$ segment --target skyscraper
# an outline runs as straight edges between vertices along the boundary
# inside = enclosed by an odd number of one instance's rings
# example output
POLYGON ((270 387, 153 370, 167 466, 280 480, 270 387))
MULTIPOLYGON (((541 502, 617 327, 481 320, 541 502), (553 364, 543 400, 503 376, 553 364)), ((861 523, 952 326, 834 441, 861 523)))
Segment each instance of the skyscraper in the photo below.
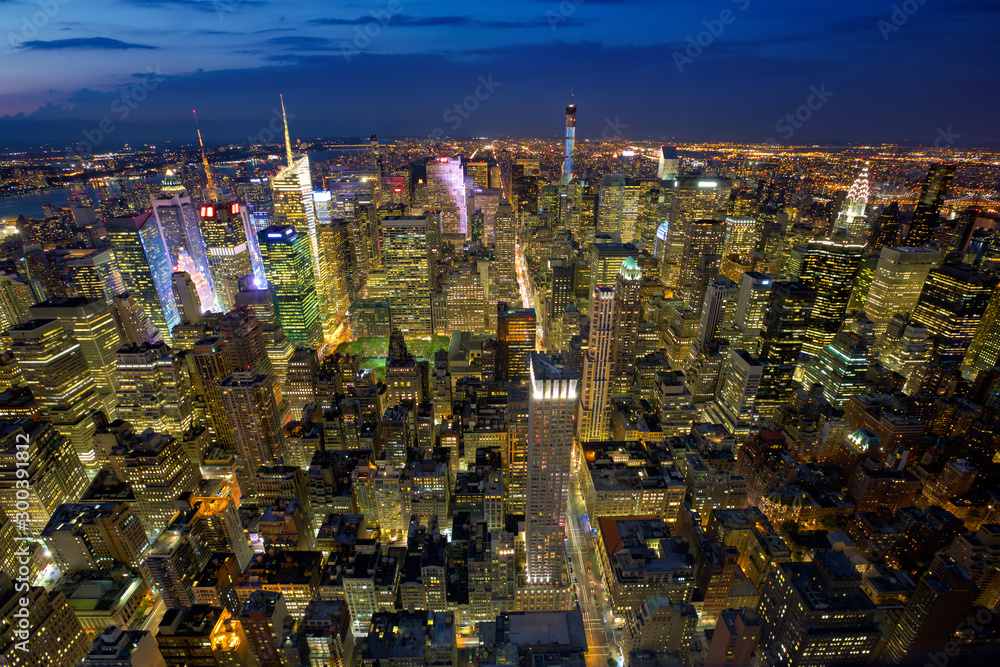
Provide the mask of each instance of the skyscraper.
POLYGON ((806 365, 804 384, 809 387, 815 384, 822 384, 824 396, 834 407, 842 408, 853 395, 864 393, 867 372, 869 364, 867 346, 862 338, 854 333, 842 331, 828 344, 806 365))
POLYGON ((179 358, 161 341, 155 344, 129 345, 122 346, 117 352, 118 408, 119 418, 129 422, 139 433, 149 427, 158 433, 167 433, 181 440, 194 421, 193 394, 189 373, 179 358))
POLYGON ((865 212, 869 195, 869 184, 868 180, 869 166, 867 161, 861 172, 850 188, 843 206, 834 224, 834 229, 844 231, 850 238, 863 242, 867 241, 868 227, 865 212))
POLYGON ((10 329, 4 336, 8 348, 13 352, 26 384, 31 390, 46 416, 60 434, 67 438, 89 473, 95 474, 101 465, 93 441, 95 426, 93 413, 102 407, 95 383, 87 364, 81 344, 68 334, 57 319, 40 319, 30 321, 10 329))
POLYGON ((713 422, 723 424, 730 433, 738 438, 746 439, 757 431, 760 418, 760 414, 756 407, 756 400, 765 369, 764 364, 743 349, 730 350, 729 362, 718 396, 708 412, 714 417, 713 422))
POLYGON ((171 284, 173 268, 164 238, 150 211, 130 218, 116 218, 105 222, 109 242, 114 250, 125 286, 134 296, 161 335, 169 342, 172 329, 181 321, 174 298, 171 284))
POLYGON ((583 363, 582 394, 579 409, 579 440, 584 441, 596 441, 608 439, 609 429, 608 401, 615 360, 615 327, 614 316, 615 288, 599 286, 592 295, 589 340, 583 363))
POLYGON ((942 255, 939 251, 927 248, 893 247, 885 246, 881 251, 864 307, 865 314, 874 324, 876 337, 883 335, 893 315, 913 312, 929 273, 940 261, 942 255))
POLYGON ((661 277, 667 287, 675 291, 680 289, 681 270, 688 224, 697 220, 724 221, 733 183, 727 179, 710 177, 680 177, 671 182, 671 208, 667 224, 665 251, 662 255, 661 277))
POLYGON ((854 278, 861 264, 865 246, 842 238, 837 240, 831 239, 820 239, 808 242, 799 278, 802 284, 816 293, 802 351, 809 356, 815 356, 837 333, 844 318, 854 282, 854 278))
POLYGON ((90 250, 83 254, 70 258, 65 262, 70 275, 69 279, 79 296, 91 299, 105 299, 110 305, 113 297, 126 291, 119 266, 113 250, 107 248, 98 250, 90 250))
POLYGON ((913 218, 904 241, 905 246, 916 247, 928 244, 932 239, 939 225, 941 210, 957 165, 949 163, 936 163, 931 166, 925 181, 922 187, 913 218))
POLYGON ((490 268, 490 288, 491 300, 505 301, 509 303, 520 303, 519 291, 515 267, 516 239, 516 215, 508 200, 503 200, 497 209, 494 220, 494 232, 496 248, 495 258, 490 268))
POLYGON ((958 366, 964 357, 983 318, 998 280, 993 275, 964 266, 947 264, 939 268, 930 271, 912 316, 913 321, 926 327, 930 336, 934 338, 933 359, 943 366, 958 366))
POLYGON ((725 239, 726 222, 719 220, 701 219, 689 221, 686 226, 681 260, 679 286, 681 296, 692 309, 697 310, 701 308, 707 285, 718 276, 725 239))
POLYGON ((182 191, 167 197, 151 197, 152 210, 169 255, 170 268, 174 270, 185 264, 189 264, 192 277, 199 286, 199 296, 207 310, 215 310, 219 307, 216 302, 212 275, 206 251, 205 242, 200 229, 198 213, 187 193, 182 191))
POLYGON ((172 274, 172 286, 182 323, 198 323, 202 320, 201 304, 196 286, 190 274, 179 271, 172 274))
POLYGON ((661 146, 658 158, 657 176, 662 181, 671 181, 677 178, 679 167, 679 160, 676 147, 670 146, 661 146))
POLYGON ((432 333, 432 322, 430 297, 431 287, 430 250, 428 240, 428 217, 391 216, 382 220, 382 239, 389 286, 389 299, 393 324, 405 333, 427 336, 432 333))
POLYGON ((500 301, 497 305, 497 374, 499 380, 517 383, 528 380, 530 353, 535 351, 537 326, 535 309, 525 308, 521 309, 509 307, 506 302, 500 301))
POLYGON ((641 292, 643 283, 641 270, 633 258, 629 257, 622 263, 614 291, 614 333, 615 355, 612 388, 613 393, 624 393, 631 387, 635 360, 637 356, 639 326, 642 320, 641 292))
POLYGON ((441 212, 441 233, 446 234, 459 234, 466 238, 468 234, 468 210, 463 166, 461 157, 439 157, 430 159, 427 163, 427 200, 430 207, 441 212))
POLYGON ((205 205, 200 208, 201 228, 205 243, 209 266, 211 270, 218 306, 223 313, 234 308, 239 278, 255 272, 251 255, 250 238, 256 239, 256 233, 251 237, 247 237, 247 209, 236 201, 205 205))
POLYGON ((574 415, 577 399, 577 380, 566 367, 557 365, 553 359, 538 353, 532 353, 530 359, 530 384, 527 451, 526 542, 527 560, 526 571, 529 584, 559 583, 564 560, 565 498, 570 482, 572 452, 574 431, 574 415))
POLYGON ((576 105, 572 103, 566 107, 566 122, 565 154, 562 172, 562 184, 567 185, 572 179, 572 173, 573 153, 575 137, 576 121, 576 105))
POLYGON ((80 344, 87 367, 94 379, 97 391, 101 396, 105 410, 113 414, 117 400, 115 395, 118 389, 118 376, 116 372, 116 353, 121 344, 120 336, 105 298, 91 299, 78 297, 74 298, 55 299, 32 306, 30 310, 34 319, 57 319, 64 330, 80 344))
POLYGON ((272 382, 268 376, 236 371, 221 383, 220 389, 232 432, 233 440, 241 456, 243 473, 242 487, 255 490, 255 473, 260 466, 272 464, 282 456, 284 439, 281 419, 275 400, 272 382), (245 487, 244 480, 249 482, 245 487))
POLYGON ((973 338, 962 364, 962 371, 973 377, 980 372, 989 370, 997 366, 1000 361, 1000 285, 994 290, 981 322, 973 338))
POLYGON ((289 340, 310 345, 318 345, 322 336, 319 320, 315 280, 310 259, 309 239, 289 225, 269 227, 258 234, 270 291, 272 295, 277 318, 289 340))

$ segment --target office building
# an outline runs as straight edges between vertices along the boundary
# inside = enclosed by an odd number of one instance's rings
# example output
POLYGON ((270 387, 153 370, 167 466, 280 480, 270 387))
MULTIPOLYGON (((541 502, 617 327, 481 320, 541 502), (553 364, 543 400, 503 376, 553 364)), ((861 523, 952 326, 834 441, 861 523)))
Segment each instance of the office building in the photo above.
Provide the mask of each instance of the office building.
POLYGON ((85 631, 63 593, 51 593, 42 586, 31 586, 22 591, 20 582, 15 588, 15 583, 7 573, 0 573, 0 623, 7 631, 0 645, 0 661, 12 667, 76 667, 87 654, 90 644, 85 631), (26 617, 25 623, 19 622, 26 617))
POLYGON ((173 266, 165 240, 151 212, 128 218, 117 218, 105 221, 108 241, 113 249, 126 290, 130 292, 165 340, 170 341, 170 331, 181 321, 172 290, 173 266))
POLYGON ((533 352, 530 357, 530 388, 528 414, 526 511, 526 573, 529 584, 560 584, 562 577, 566 509, 565 498, 570 482, 572 452, 575 427, 574 413, 576 408, 578 381, 566 367, 556 365, 553 359, 533 352))
POLYGON ((235 296, 239 289, 238 281, 243 276, 254 274, 251 243, 258 253, 256 230, 247 235, 252 228, 249 222, 247 208, 236 201, 205 204, 200 210, 200 225, 205 244, 208 264, 211 272, 218 308, 225 313, 235 307, 235 296))
POLYGON ((320 325, 316 284, 311 262, 309 238, 289 226, 273 226, 259 232, 258 236, 270 292, 272 296, 277 321, 291 342, 315 346, 322 340, 322 329, 320 325))
POLYGON ((805 386, 819 384, 823 386, 823 394, 827 401, 835 407, 843 407, 851 396, 864 393, 869 360, 868 347, 860 335, 842 330, 806 365, 804 379, 805 386))
POLYGON ((497 305, 497 376, 500 381, 519 383, 528 380, 529 355, 536 350, 537 321, 534 308, 510 308, 506 302, 500 301, 497 305))
MULTIPOLYGON (((284 437, 281 416, 276 405, 272 379, 268 376, 237 371, 228 376, 219 386, 235 445, 240 455, 244 476, 255 479, 254 475, 260 466, 270 465, 283 455, 284 437)), ((245 487, 242 481, 240 486, 254 491, 256 485, 252 482, 245 487)))
POLYGON ((641 291, 642 287, 642 271, 630 256, 623 262, 615 285, 613 311, 613 316, 615 356, 613 370, 612 393, 625 393, 632 385, 634 366, 638 351, 638 332, 642 317, 641 291))
MULTIPOLYGON (((670 182, 671 208, 667 221, 668 225, 661 266, 661 277, 666 287, 675 291, 680 289, 681 270, 687 236, 687 225, 697 220, 710 220, 718 222, 719 227, 723 228, 732 185, 729 179, 701 177, 679 177, 670 182)), ((711 275, 707 280, 715 279, 711 275)))
POLYGON ((980 325, 998 281, 994 276, 968 267, 949 264, 930 271, 912 316, 913 322, 927 328, 928 333, 934 340, 933 359, 942 366, 957 367, 965 356, 980 325))
POLYGON ((934 249, 918 247, 896 247, 884 246, 881 251, 864 305, 864 312, 873 323, 876 337, 882 337, 894 315, 911 313, 916 305, 929 273, 940 263, 941 253, 934 249))
POLYGON ((679 283, 680 295, 691 309, 697 310, 701 308, 707 286, 712 281, 716 279, 720 270, 726 231, 726 224, 723 220, 699 219, 690 221, 686 224, 682 254, 680 260, 679 283))
POLYGON ((804 287, 813 290, 816 294, 808 324, 802 352, 811 357, 816 356, 822 348, 831 342, 842 324, 857 272, 860 266, 864 251, 865 245, 845 240, 821 239, 808 242, 806 247, 799 278, 804 287))
MULTIPOLYGON (((491 301, 505 301, 509 303, 520 303, 520 296, 516 271, 517 229, 517 219, 513 207, 505 198, 500 204, 497 209, 494 220, 495 258, 490 267, 490 287, 489 291, 491 301)), ((522 304, 526 306, 531 304, 522 304)))
POLYGON ((391 216, 382 220, 382 240, 387 274, 389 302, 392 314, 393 325, 405 333, 421 336, 428 336, 432 333, 430 248, 428 236, 429 219, 425 216, 417 217, 391 216))
POLYGON ((921 190, 914 216, 904 241, 904 245, 910 247, 918 247, 927 245, 932 239, 940 224, 940 215, 943 204, 956 170, 956 165, 948 163, 936 163, 931 165, 921 190))
POLYGON ((208 310, 218 310, 216 301, 212 275, 201 230, 198 213, 186 191, 168 192, 166 187, 162 196, 151 195, 150 200, 152 211, 168 254, 169 267, 183 267, 192 274, 192 278, 199 287, 199 297, 208 310))

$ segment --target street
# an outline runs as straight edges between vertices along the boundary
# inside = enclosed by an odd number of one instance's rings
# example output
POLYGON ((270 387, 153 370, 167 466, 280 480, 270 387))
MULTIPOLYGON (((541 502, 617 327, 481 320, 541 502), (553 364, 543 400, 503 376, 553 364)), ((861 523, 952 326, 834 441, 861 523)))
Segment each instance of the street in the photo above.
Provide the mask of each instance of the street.
POLYGON ((608 667, 609 656, 621 665, 621 656, 606 599, 606 595, 596 559, 595 537, 585 534, 580 527, 582 500, 578 491, 578 486, 574 480, 568 499, 567 532, 569 539, 567 543, 567 554, 572 566, 573 574, 577 579, 576 591, 578 595, 585 625, 589 649, 586 658, 588 667, 608 667), (591 584, 587 568, 590 562, 595 583, 591 584))

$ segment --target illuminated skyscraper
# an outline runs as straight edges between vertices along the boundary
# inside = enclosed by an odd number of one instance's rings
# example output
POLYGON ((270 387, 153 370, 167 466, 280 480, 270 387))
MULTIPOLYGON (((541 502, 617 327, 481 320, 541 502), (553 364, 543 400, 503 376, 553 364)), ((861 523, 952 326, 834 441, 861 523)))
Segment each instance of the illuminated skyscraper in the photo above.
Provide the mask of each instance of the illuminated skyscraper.
POLYGON ((482 276, 474 264, 467 264, 456 267, 444 276, 442 289, 445 295, 447 314, 447 331, 452 332, 468 332, 476 335, 485 333, 486 323, 486 312, 485 291, 482 282, 482 276))
POLYGON ((490 268, 490 289, 491 301, 505 301, 509 303, 520 303, 519 291, 515 266, 516 240, 516 215, 508 200, 503 200, 495 213, 494 231, 496 252, 494 260, 490 268))
POLYGON ((728 216, 725 222, 725 240, 723 254, 727 256, 736 254, 742 262, 749 262, 758 245, 761 238, 761 225, 755 218, 744 216, 728 216))
POLYGON ((351 228, 349 222, 343 219, 332 219, 328 221, 320 220, 319 227, 319 236, 321 260, 326 268, 326 288, 325 308, 322 319, 325 340, 333 340, 337 329, 344 320, 351 297, 351 228))
POLYGON ((677 178, 679 171, 679 160, 676 147, 670 146, 661 146, 658 158, 657 176, 662 181, 671 181, 677 178))
POLYGON ((112 298, 112 312, 121 340, 123 344, 140 345, 144 342, 152 343, 163 340, 162 334, 156 330, 143 307, 132 293, 126 292, 112 298))
POLYGON ((404 333, 429 336, 432 330, 430 294, 431 271, 428 238, 428 220, 426 216, 416 217, 393 216, 385 218, 382 223, 382 237, 389 288, 389 299, 393 323, 404 333))
POLYGON ((856 275, 862 261, 865 245, 843 240, 819 239, 808 242, 799 278, 803 286, 815 291, 816 295, 802 352, 810 356, 816 356, 820 350, 833 340, 844 318, 856 275))
POLYGON ((227 312, 235 306, 235 295, 238 290, 238 282, 241 277, 255 273, 248 238, 256 239, 256 231, 251 238, 247 236, 248 221, 246 208, 235 202, 222 203, 205 205, 200 208, 201 228, 205 242, 208 261, 212 274, 218 305, 222 312, 227 312))
POLYGON ((269 289, 272 295, 278 322, 291 342, 318 346, 323 333, 320 327, 315 281, 312 267, 308 237, 287 225, 270 227, 257 233, 264 260, 269 289))
POLYGON ((154 344, 144 343, 140 346, 128 345, 122 347, 117 351, 118 403, 119 418, 129 422, 139 433, 149 427, 158 433, 167 433, 178 439, 182 439, 186 431, 192 426, 194 417, 193 400, 193 390, 188 370, 180 359, 163 342, 154 344))
POLYGON ((95 474, 100 465, 92 438, 95 428, 93 413, 103 407, 81 345, 67 333, 57 319, 38 319, 16 326, 4 334, 7 345, 16 358, 26 384, 31 390, 46 416, 60 434, 67 438, 90 474, 95 474))
POLYGON ((895 314, 910 314, 916 305, 929 272, 939 264, 942 255, 939 251, 927 248, 891 247, 887 246, 882 248, 864 307, 865 314, 874 323, 876 338, 884 334, 889 323, 895 314))
POLYGON ((723 424, 732 436, 745 439, 754 434, 758 429, 760 414, 755 405, 758 393, 765 369, 764 364, 743 349, 730 350, 729 362, 718 396, 709 411, 711 421, 723 424))
POLYGON ((204 398, 211 427, 214 432, 216 442, 222 447, 233 446, 234 439, 227 406, 223 399, 221 384, 233 371, 233 360, 225 340, 219 337, 209 337, 198 342, 190 352, 195 371, 193 375, 196 392, 204 398))
POLYGON ((94 300, 78 297, 65 299, 55 299, 31 306, 31 314, 36 319, 57 319, 67 333, 80 344, 87 367, 94 379, 105 410, 112 414, 116 403, 115 395, 118 390, 118 376, 116 372, 116 352, 122 343, 114 319, 104 298, 94 300))
POLYGON ((429 208, 441 211, 441 233, 446 234, 458 234, 467 237, 468 229, 468 210, 463 166, 460 158, 439 157, 430 159, 427 164, 427 199, 429 208))
POLYGON ((753 271, 744 273, 741 278, 739 285, 739 294, 734 319, 734 327, 740 334, 739 346, 753 354, 759 353, 760 347, 760 335, 763 327, 764 317, 770 298, 771 291, 775 280, 767 274, 753 271))
POLYGON ((131 218, 116 218, 105 222, 109 242, 114 250, 125 286, 134 296, 161 335, 169 342, 172 329, 181 321, 174 298, 171 284, 173 268, 166 244, 152 213, 148 212, 131 218))
POLYGON ((861 337, 856 334, 844 331, 837 334, 806 367, 804 384, 808 387, 818 383, 823 386, 824 397, 834 406, 840 408, 844 407, 852 395, 864 393, 867 372, 869 364, 867 347, 861 337))
POLYGON ((172 286, 182 323, 192 324, 200 322, 202 318, 201 305, 196 286, 189 273, 177 271, 172 274, 172 286))
POLYGON ((535 351, 537 324, 535 309, 510 308, 506 302, 500 301, 497 305, 497 380, 518 383, 528 379, 530 353, 535 351))
POLYGON ((612 391, 616 394, 626 392, 632 386, 634 365, 637 354, 639 326, 642 320, 641 291, 643 282, 641 270, 633 258, 629 257, 622 263, 616 283, 614 295, 614 335, 615 353, 612 391))
POLYGON ((563 564, 566 508, 565 499, 570 483, 572 453, 575 423, 574 416, 577 400, 577 380, 566 367, 557 365, 552 358, 532 352, 529 367, 531 385, 528 411, 526 525, 527 578, 529 584, 560 583, 563 564))
POLYGON ((572 170, 576 123, 576 105, 572 103, 566 107, 566 128, 565 151, 564 161, 562 171, 562 184, 567 186, 573 177, 572 170))
POLYGON ((926 245, 931 241, 940 223, 940 215, 942 207, 956 169, 956 164, 936 163, 931 166, 920 193, 913 219, 904 241, 904 246, 915 247, 926 245))
POLYGON ((614 315, 615 291, 612 287, 599 286, 594 292, 591 299, 590 333, 583 363, 582 392, 580 404, 579 437, 580 441, 597 441, 609 439, 609 421, 608 402, 615 358, 615 336, 614 315))
POLYGON ((971 344, 976 331, 980 325, 998 280, 988 273, 977 271, 967 266, 945 265, 930 272, 912 316, 913 321, 926 327, 930 336, 934 339, 933 360, 943 366, 956 366, 960 364, 971 344))
POLYGON ((596 242, 590 245, 589 262, 589 293, 592 294, 597 287, 602 286, 612 287, 616 284, 622 264, 630 257, 634 259, 639 257, 639 250, 631 243, 624 244, 596 242))
POLYGON ((843 230, 850 238, 866 243, 868 227, 865 212, 869 195, 869 166, 867 162, 861 173, 853 183, 849 191, 843 206, 834 225, 834 230, 843 230))
POLYGON ((283 432, 281 420, 274 398, 273 384, 268 376, 241 372, 235 372, 220 384, 223 401, 226 408, 234 442, 241 456, 245 478, 250 482, 246 488, 254 489, 255 472, 259 466, 272 464, 282 456, 283 446, 283 432))
POLYGON ((962 364, 962 371, 973 377, 980 372, 989 370, 997 366, 1000 361, 1000 285, 994 290, 979 327, 974 336, 962 364))
POLYGON ((701 177, 680 177, 671 182, 671 208, 667 223, 668 227, 665 251, 661 256, 661 277, 668 288, 675 290, 680 290, 681 267, 684 254, 688 224, 697 220, 711 220, 720 222, 725 220, 732 184, 728 179, 701 177))
POLYGON ((781 281, 774 284, 764 316, 760 339, 760 359, 765 365, 764 376, 757 396, 756 407, 761 414, 768 416, 785 404, 794 391, 793 378, 804 342, 817 292, 806 288, 799 283, 781 281))
POLYGON ((91 250, 79 256, 73 257, 67 260, 66 265, 70 275, 69 280, 79 296, 91 299, 105 299, 110 306, 113 297, 126 291, 120 270, 114 252, 108 248, 98 250, 91 250))
POLYGON ((187 254, 193 265, 190 269, 192 277, 199 286, 199 297, 207 310, 217 310, 213 281, 204 241, 199 224, 198 212, 185 192, 180 192, 168 197, 151 197, 152 210, 168 252, 171 269, 175 270, 182 265, 182 256, 187 254))
POLYGON ((725 239, 726 225, 724 221, 708 219, 690 220, 686 225, 679 277, 680 295, 693 310, 701 309, 707 285, 718 276, 720 267, 725 239))

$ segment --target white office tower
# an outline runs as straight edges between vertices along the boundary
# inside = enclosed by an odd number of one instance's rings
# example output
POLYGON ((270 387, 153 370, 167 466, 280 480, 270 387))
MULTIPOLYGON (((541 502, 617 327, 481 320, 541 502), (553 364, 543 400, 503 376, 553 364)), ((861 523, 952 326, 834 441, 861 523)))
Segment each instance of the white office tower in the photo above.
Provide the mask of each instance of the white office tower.
POLYGON ((658 166, 657 175, 660 180, 673 180, 678 176, 679 170, 679 160, 676 148, 672 146, 662 146, 658 160, 658 166))
POLYGON ((577 381, 568 367, 557 365, 554 359, 540 353, 531 353, 529 362, 530 386, 527 450, 528 476, 527 480, 526 523, 527 585, 562 585, 566 507, 565 499, 570 483, 572 453, 575 427, 574 415, 577 401, 577 381))
POLYGON ((869 166, 866 162, 862 172, 852 184, 842 208, 835 223, 835 229, 845 231, 852 239, 864 239, 867 234, 868 228, 865 211, 869 197, 869 166))
POLYGON ((888 326, 894 315, 911 313, 915 308, 930 271, 940 264, 943 255, 940 251, 924 247, 883 247, 880 254, 864 308, 865 313, 874 324, 876 339, 885 334, 888 326))
POLYGON ((615 289, 605 286, 598 286, 593 293, 591 299, 591 313, 589 338, 583 366, 582 399, 580 405, 580 430, 579 437, 581 441, 596 441, 607 440, 609 436, 609 423, 608 401, 614 363, 615 343, 614 310, 615 289))

